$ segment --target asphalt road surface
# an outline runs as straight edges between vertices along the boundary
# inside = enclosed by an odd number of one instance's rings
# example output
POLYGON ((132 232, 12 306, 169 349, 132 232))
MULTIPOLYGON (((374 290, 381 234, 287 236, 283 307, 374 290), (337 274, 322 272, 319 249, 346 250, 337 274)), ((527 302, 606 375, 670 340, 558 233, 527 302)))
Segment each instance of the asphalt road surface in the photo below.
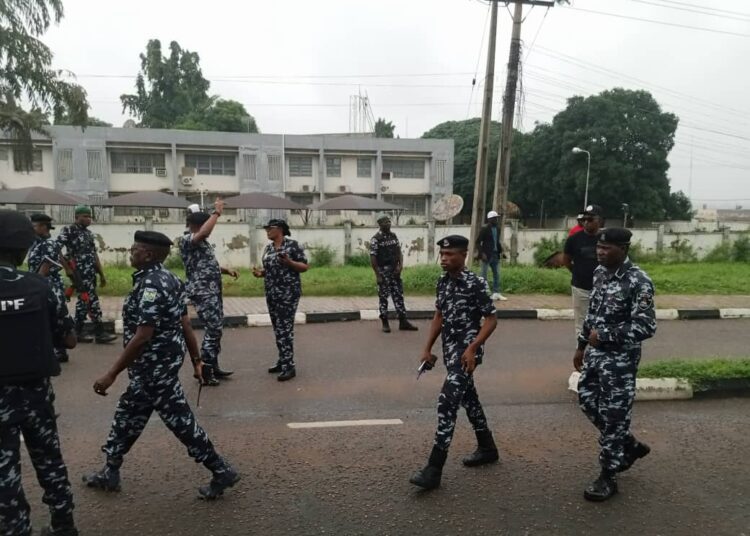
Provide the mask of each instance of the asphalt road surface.
MULTIPOLYGON (((64 454, 74 487, 79 528, 84 535, 416 535, 420 534, 577 535, 750 535, 750 398, 636 403, 633 432, 652 447, 652 454, 619 478, 620 495, 605 504, 590 504, 582 498, 583 487, 598 474, 596 434, 565 388, 574 348, 571 322, 504 321, 490 341, 485 361, 476 374, 477 387, 501 452, 501 463, 476 469, 463 468, 459 459, 474 449, 474 437, 462 412, 439 491, 421 492, 407 481, 412 472, 425 464, 436 425, 435 402, 445 372, 442 365, 415 381, 417 360, 428 323, 420 322, 420 332, 381 334, 375 321, 297 326, 298 378, 282 384, 264 370, 275 361, 275 345, 269 328, 230 329, 225 332, 221 363, 237 373, 218 388, 204 388, 198 418, 219 450, 242 471, 243 480, 220 500, 209 504, 196 499, 196 488, 209 480, 209 472, 189 459, 184 448, 155 416, 122 466, 123 491, 109 495, 83 487, 80 474, 103 465, 103 445, 117 399, 127 383, 124 373, 104 399, 94 394, 91 386, 115 358, 118 346, 82 345, 56 381, 57 405, 64 454), (292 429, 288 423, 398 418, 403 424, 338 428, 292 429)), ((750 321, 661 321, 657 337, 645 345, 644 358, 747 357, 750 321)), ((24 456, 24 481, 37 527, 48 518, 28 459, 24 456)), ((183 371, 186 392, 194 407, 197 388, 186 365, 183 371)))

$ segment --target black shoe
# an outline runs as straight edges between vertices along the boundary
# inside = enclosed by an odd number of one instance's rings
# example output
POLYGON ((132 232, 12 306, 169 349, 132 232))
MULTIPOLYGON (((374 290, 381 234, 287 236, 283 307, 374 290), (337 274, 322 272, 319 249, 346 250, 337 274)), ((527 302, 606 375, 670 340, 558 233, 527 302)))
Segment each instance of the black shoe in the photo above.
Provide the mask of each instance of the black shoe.
POLYGON ((273 374, 277 374, 281 372, 282 372, 282 367, 279 363, 268 369, 268 373, 273 374))
POLYGON ((234 371, 230 371, 224 370, 217 366, 214 371, 215 376, 218 378, 225 378, 230 376, 234 374, 234 371))
POLYGON ((415 473, 410 479, 410 483, 427 490, 435 489, 440 486, 442 471, 448 452, 433 446, 427 465, 423 468, 415 473))
POLYGON ((241 478, 238 472, 231 467, 226 468, 228 469, 217 475, 216 472, 208 485, 200 487, 198 491, 199 497, 204 500, 214 500, 223 495, 224 490, 235 485, 241 478))
POLYGON ((608 500, 617 493, 618 489, 614 474, 603 471, 602 472, 599 477, 584 490, 584 499, 595 502, 602 502, 608 500))
POLYGON ((296 371, 294 367, 293 367, 281 372, 277 378, 278 381, 282 382, 290 380, 295 377, 296 377, 296 371))
POLYGON ((651 449, 647 444, 634 440, 634 442, 625 447, 624 462, 618 472, 623 472, 629 469, 639 459, 643 458, 649 454, 651 449))
POLYGON ((415 326, 409 322, 406 318, 407 317, 402 317, 399 321, 399 330, 404 331, 417 331, 418 327, 415 326))
POLYGON ((202 372, 202 385, 207 386, 216 386, 220 385, 220 381, 216 378, 215 373, 213 366, 209 365, 203 365, 202 372))
POLYGON ((112 333, 101 333, 103 334, 95 335, 94 342, 98 344, 106 344, 114 342, 117 338, 117 335, 112 333))
POLYGON ((82 343, 91 343, 94 341, 94 337, 91 335, 87 333, 81 332, 77 332, 77 342, 82 343))
POLYGON ((101 470, 82 477, 83 482, 88 486, 106 491, 110 491, 119 492, 121 488, 120 483, 120 477, 119 470, 106 466, 101 470))
POLYGON ((473 467, 496 462, 499 460, 499 454, 493 439, 492 434, 489 430, 475 432, 478 444, 477 448, 473 453, 462 460, 463 465, 469 467, 473 467))
POLYGON ((75 526, 53 528, 48 526, 44 526, 40 532, 40 536, 79 536, 79 532, 75 526))
POLYGON ((391 333, 391 329, 387 318, 381 318, 382 326, 382 331, 385 333, 391 333))

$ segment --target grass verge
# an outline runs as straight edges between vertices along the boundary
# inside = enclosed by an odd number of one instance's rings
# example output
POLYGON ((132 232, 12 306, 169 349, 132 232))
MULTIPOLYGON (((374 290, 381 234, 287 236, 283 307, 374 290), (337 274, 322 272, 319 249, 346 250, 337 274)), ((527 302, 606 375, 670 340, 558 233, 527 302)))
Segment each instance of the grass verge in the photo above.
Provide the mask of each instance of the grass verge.
POLYGON ((712 382, 723 380, 744 379, 750 379, 750 358, 738 359, 720 359, 693 360, 668 360, 652 362, 644 364, 639 367, 638 376, 645 378, 657 378, 674 377, 687 379, 699 390, 712 382))
MULTIPOLYGON (((642 266, 654 280, 658 294, 684 294, 709 295, 750 294, 750 263, 686 263, 669 265, 659 264, 642 266)), ((377 292, 374 275, 369 267, 348 266, 314 267, 302 275, 304 294, 308 296, 376 296, 377 292)), ((570 274, 564 269, 553 270, 528 266, 502 266, 502 292, 510 294, 570 294, 570 274)), ((441 272, 438 265, 420 265, 406 268, 403 273, 404 290, 406 295, 432 295, 435 291, 435 283, 441 272)), ((248 269, 239 269, 241 275, 238 282, 224 276, 224 295, 229 296, 253 297, 263 295, 263 280, 254 278, 248 269)), ((100 291, 102 295, 124 296, 130 290, 132 269, 120 266, 106 266, 105 271, 108 281, 108 286, 100 291)), ((184 279, 184 271, 180 268, 173 268, 177 275, 184 279)))

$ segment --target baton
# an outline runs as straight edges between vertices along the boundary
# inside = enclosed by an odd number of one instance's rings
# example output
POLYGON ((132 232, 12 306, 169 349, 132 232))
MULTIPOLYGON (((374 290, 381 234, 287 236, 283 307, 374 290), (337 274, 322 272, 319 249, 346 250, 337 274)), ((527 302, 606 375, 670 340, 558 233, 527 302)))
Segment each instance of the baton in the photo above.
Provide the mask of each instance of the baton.
POLYGON ((203 384, 202 380, 199 380, 199 388, 197 398, 196 407, 199 408, 200 408, 200 400, 203 384))

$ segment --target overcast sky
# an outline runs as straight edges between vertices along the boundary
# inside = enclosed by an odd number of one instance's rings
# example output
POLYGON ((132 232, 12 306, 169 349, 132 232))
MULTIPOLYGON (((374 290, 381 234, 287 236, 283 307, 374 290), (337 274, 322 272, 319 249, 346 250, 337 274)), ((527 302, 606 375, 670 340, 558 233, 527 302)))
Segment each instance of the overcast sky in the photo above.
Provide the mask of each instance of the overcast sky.
MULTIPOLYGON (((374 114, 395 122, 400 137, 416 137, 440 122, 480 116, 490 7, 480 0, 370 0, 202 1, 130 0, 126 3, 95 0, 64 0, 66 17, 43 38, 55 54, 55 67, 72 70, 88 91, 93 115, 119 126, 125 121, 118 95, 133 91, 140 55, 149 39, 158 37, 165 48, 174 39, 184 48, 199 53, 204 74, 212 83, 211 93, 243 102, 263 133, 346 132, 349 127, 349 98, 356 93, 368 94, 374 114), (477 86, 471 89, 476 72, 477 86)), ((518 126, 529 131, 536 121, 549 122, 572 94, 589 95, 614 86, 650 90, 664 108, 680 117, 670 174, 674 190, 688 191, 696 204, 750 207, 750 6, 746 0, 703 2, 696 0, 572 0, 571 7, 527 8, 523 32, 526 59, 524 67, 525 109, 518 126), (673 26, 625 18, 660 20, 673 26)), ((494 118, 499 118, 511 24, 511 13, 500 4, 494 118)))

